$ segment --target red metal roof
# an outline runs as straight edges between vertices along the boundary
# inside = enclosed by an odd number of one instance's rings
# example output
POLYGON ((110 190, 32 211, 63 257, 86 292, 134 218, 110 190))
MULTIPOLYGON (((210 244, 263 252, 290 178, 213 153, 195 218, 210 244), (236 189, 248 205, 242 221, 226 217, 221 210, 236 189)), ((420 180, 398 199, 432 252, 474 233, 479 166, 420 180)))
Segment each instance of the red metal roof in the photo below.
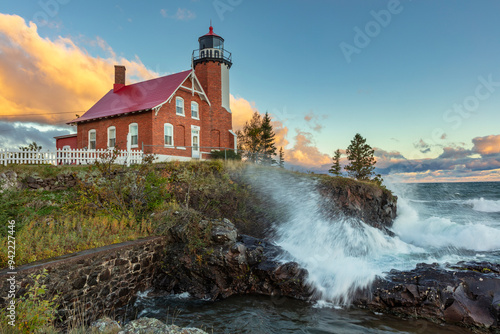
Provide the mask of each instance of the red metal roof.
POLYGON ((74 123, 123 114, 131 112, 145 110, 153 108, 168 100, 170 97, 191 73, 192 69, 182 72, 125 86, 116 92, 112 89, 82 116, 67 123, 74 123))
POLYGON ((209 28, 209 33, 208 33, 203 36, 211 36, 222 37, 218 35, 213 32, 213 28, 211 25, 209 28))

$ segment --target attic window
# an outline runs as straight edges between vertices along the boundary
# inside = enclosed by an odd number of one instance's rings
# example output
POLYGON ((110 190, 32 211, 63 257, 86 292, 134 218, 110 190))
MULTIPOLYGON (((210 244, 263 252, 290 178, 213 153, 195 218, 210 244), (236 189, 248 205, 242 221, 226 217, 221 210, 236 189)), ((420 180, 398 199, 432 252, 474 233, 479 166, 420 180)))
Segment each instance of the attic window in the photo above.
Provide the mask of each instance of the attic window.
POLYGON ((176 97, 176 114, 184 116, 185 115, 184 110, 184 100, 180 97, 176 97))
POLYGON ((89 149, 94 150, 96 149, 96 130, 94 129, 90 130, 89 131, 89 146, 88 144, 89 149))

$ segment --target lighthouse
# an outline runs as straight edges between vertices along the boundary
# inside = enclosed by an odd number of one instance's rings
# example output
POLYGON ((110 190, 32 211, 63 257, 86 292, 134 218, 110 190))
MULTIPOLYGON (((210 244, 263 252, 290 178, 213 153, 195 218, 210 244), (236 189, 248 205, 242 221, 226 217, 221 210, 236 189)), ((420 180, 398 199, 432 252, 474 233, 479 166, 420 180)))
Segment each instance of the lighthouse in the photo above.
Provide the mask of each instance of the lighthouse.
POLYGON ((209 98, 211 106, 211 111, 210 115, 211 123, 210 135, 213 147, 217 147, 236 148, 236 136, 232 130, 232 121, 230 105, 229 72, 232 65, 232 54, 224 48, 224 39, 215 33, 213 27, 209 26, 209 32, 198 39, 199 45, 199 49, 193 51, 192 58, 192 65, 196 75, 203 89, 209 98))

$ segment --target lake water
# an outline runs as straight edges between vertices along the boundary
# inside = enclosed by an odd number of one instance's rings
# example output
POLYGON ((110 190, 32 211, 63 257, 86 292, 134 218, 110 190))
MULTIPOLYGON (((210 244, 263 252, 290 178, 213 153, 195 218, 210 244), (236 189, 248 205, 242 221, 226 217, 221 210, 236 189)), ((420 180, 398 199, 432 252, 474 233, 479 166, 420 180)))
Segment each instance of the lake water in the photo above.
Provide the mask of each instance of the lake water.
POLYGON ((357 309, 347 306, 354 290, 368 286, 378 274, 382 276, 391 269, 405 270, 414 268, 417 263, 455 263, 462 260, 489 261, 498 263, 500 259, 500 182, 475 183, 398 184, 388 186, 398 197, 398 215, 392 228, 396 237, 389 237, 380 231, 361 222, 346 218, 333 221, 325 218, 318 206, 319 196, 310 180, 290 180, 279 174, 254 177, 252 183, 271 194, 274 202, 283 204, 288 214, 283 220, 275 223, 274 242, 286 251, 279 260, 297 262, 309 272, 308 283, 315 288, 316 302, 299 301, 286 298, 258 296, 238 296, 215 302, 194 300, 187 294, 172 296, 140 296, 136 304, 137 316, 155 317, 171 323, 174 318, 177 325, 198 327, 214 333, 468 333, 464 329, 447 325, 438 325, 422 320, 407 320, 357 309))

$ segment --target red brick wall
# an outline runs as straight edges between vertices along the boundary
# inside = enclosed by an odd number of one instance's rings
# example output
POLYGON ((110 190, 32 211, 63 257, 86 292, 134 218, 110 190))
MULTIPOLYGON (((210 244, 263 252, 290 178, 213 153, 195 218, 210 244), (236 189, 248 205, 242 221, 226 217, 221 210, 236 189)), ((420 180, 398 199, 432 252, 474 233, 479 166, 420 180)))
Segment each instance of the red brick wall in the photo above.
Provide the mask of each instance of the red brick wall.
POLYGON ((62 138, 57 138, 56 141, 56 149, 62 149, 64 146, 69 145, 72 149, 76 149, 77 147, 77 137, 76 135, 72 137, 62 138))
POLYGON ((96 130, 96 149, 105 149, 109 146, 107 144, 108 138, 108 127, 115 126, 116 130, 116 142, 115 147, 121 150, 125 150, 127 147, 127 135, 129 131, 129 124, 134 123, 138 124, 138 149, 141 149, 142 143, 146 144, 151 143, 152 134, 151 125, 152 112, 150 111, 145 112, 130 114, 82 123, 78 124, 77 148, 81 148, 88 147, 88 134, 89 130, 94 129, 96 130))
MULTIPOLYGON (((164 124, 169 123, 173 125, 174 129, 174 146, 192 146, 191 139, 191 125, 199 126, 201 130, 200 137, 200 146, 205 147, 210 146, 209 135, 209 126, 207 122, 210 107, 207 102, 203 100, 195 93, 193 97, 192 93, 184 89, 179 89, 175 94, 171 101, 163 105, 155 117, 153 112, 152 138, 154 147, 154 153, 179 156, 191 157, 192 153, 190 147, 185 150, 174 148, 164 148, 164 124), (184 116, 180 116, 176 114, 176 97, 180 97, 184 99, 184 116), (199 119, 193 119, 191 113, 191 101, 198 103, 199 119)), ((189 79, 183 85, 187 87, 191 86, 189 79)))
POLYGON ((234 141, 230 135, 229 130, 232 130, 232 114, 227 111, 222 106, 221 79, 221 70, 220 66, 225 66, 227 65, 212 61, 199 63, 195 67, 195 72, 205 92, 208 96, 211 103, 211 110, 209 118, 209 134, 212 139, 211 140, 210 146, 217 147, 225 147, 234 148, 234 141), (212 134, 217 131, 221 132, 219 137, 212 134))

